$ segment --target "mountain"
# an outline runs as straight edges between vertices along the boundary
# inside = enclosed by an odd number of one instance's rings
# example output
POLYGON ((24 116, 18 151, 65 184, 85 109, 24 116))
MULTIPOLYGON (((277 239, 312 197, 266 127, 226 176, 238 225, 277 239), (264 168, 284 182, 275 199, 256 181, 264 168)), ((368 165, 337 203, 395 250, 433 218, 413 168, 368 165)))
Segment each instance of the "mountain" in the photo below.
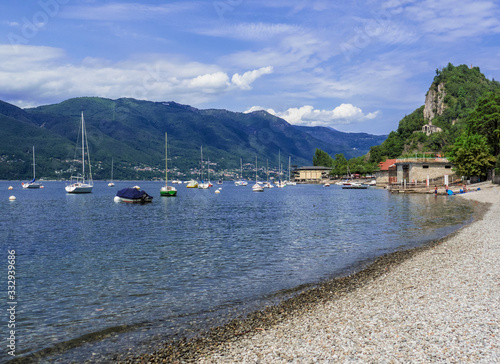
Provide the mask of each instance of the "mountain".
POLYGON ((294 126, 264 111, 258 111, 248 114, 215 109, 203 110, 173 102, 151 102, 125 98, 114 100, 95 97, 80 97, 56 104, 24 109, 0 101, 0 179, 21 179, 30 177, 32 145, 36 148, 37 177, 68 179, 70 166, 75 158, 75 148, 79 134, 79 125, 82 110, 84 114, 94 175, 96 179, 109 179, 111 158, 114 158, 114 175, 116 179, 140 179, 161 178, 164 164, 164 133, 169 132, 169 166, 185 173, 191 172, 196 173, 200 165, 200 147, 203 146, 204 160, 210 159, 212 168, 217 172, 239 168, 241 156, 244 162, 253 163, 257 154, 261 165, 268 159, 271 168, 277 168, 279 150, 282 156, 282 162, 285 166, 290 155, 294 165, 310 165, 316 148, 324 150, 331 154, 342 153, 349 157, 365 154, 371 146, 382 142, 383 136, 343 133, 327 128, 311 128, 294 126))
POLYGON ((368 150, 373 146, 381 144, 387 137, 387 135, 375 135, 364 133, 344 133, 328 127, 312 127, 296 126, 296 128, 305 132, 317 139, 331 145, 329 154, 333 156, 335 154, 343 154, 347 159, 361 156, 360 151, 368 150))

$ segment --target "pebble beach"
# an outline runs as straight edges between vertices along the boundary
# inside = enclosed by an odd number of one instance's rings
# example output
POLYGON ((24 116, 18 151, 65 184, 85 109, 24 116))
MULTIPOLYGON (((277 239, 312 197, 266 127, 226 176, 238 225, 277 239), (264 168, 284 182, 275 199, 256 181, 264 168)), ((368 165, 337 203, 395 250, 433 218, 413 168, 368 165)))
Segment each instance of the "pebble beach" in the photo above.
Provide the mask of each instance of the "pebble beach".
POLYGON ((456 196, 476 202, 483 213, 475 221, 449 236, 428 246, 381 257, 367 268, 350 276, 333 280, 299 295, 278 305, 212 330, 201 338, 167 344, 164 349, 151 354, 123 360, 124 362, 233 363, 432 363, 499 363, 500 357, 500 186, 485 183, 480 190, 456 196))

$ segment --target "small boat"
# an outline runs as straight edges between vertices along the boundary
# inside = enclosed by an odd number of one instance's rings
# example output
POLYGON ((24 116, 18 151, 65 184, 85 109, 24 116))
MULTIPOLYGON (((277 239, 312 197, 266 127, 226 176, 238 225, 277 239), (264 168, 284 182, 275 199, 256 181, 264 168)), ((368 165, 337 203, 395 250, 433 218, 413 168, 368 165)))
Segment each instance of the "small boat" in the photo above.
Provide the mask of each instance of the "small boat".
POLYGON ((93 184, 92 179, 90 159, 88 147, 88 142, 87 145, 87 161, 89 169, 89 182, 86 182, 85 177, 85 142, 87 138, 85 127, 84 117, 82 111, 81 118, 81 129, 82 143, 81 147, 82 159, 82 174, 77 176, 70 176, 71 184, 66 186, 65 185, 65 190, 69 193, 79 194, 92 192, 93 184))
POLYGON ((187 182, 187 186, 185 187, 190 188, 198 188, 198 182, 195 180, 191 180, 187 182))
POLYGON ((247 186, 247 181, 243 180, 242 175, 242 158, 240 158, 240 179, 239 181, 235 181, 235 186, 247 186))
POLYGON ((118 191, 114 199, 115 202, 138 203, 148 203, 153 201, 153 197, 149 195, 144 191, 139 189, 141 188, 137 186, 122 189, 118 191))
POLYGON ((257 155, 256 157, 255 172, 256 178, 256 182, 252 187, 252 191, 255 192, 264 192, 264 188, 263 187, 257 180, 257 155))
POLYGON ((115 185, 113 181, 113 159, 112 157, 111 172, 111 180, 108 184, 108 187, 114 187, 115 185))
POLYGON ((199 189, 207 189, 212 186, 210 182, 204 182, 203 179, 203 169, 204 171, 203 161, 202 146, 201 149, 201 183, 197 185, 199 189))
POLYGON ((368 186, 364 186, 359 183, 355 182, 353 182, 349 185, 346 185, 341 188, 344 189, 367 189, 368 186))
POLYGON ((223 180, 221 179, 220 178, 217 182, 218 185, 222 185, 223 184, 223 180))
POLYGON ((36 182, 35 181, 35 149, 33 145, 33 177, 32 181, 24 183, 22 183, 22 187, 25 189, 38 189, 42 187, 40 183, 36 182))
POLYGON ((198 189, 206 189, 210 188, 210 184, 207 182, 202 181, 202 182, 198 184, 198 189))
POLYGON ((171 186, 168 186, 168 155, 167 151, 168 146, 167 141, 167 133, 165 133, 165 151, 166 161, 165 168, 166 166, 165 175, 165 186, 161 187, 160 191, 160 195, 163 196, 171 197, 176 196, 177 191, 175 187, 171 186))
POLYGON ((330 187, 330 184, 328 183, 326 183, 322 186, 325 187, 330 187))
POLYGON ((285 182, 286 186, 295 186, 296 184, 296 182, 295 181, 291 181, 291 156, 289 156, 289 168, 288 173, 289 171, 288 181, 285 182))

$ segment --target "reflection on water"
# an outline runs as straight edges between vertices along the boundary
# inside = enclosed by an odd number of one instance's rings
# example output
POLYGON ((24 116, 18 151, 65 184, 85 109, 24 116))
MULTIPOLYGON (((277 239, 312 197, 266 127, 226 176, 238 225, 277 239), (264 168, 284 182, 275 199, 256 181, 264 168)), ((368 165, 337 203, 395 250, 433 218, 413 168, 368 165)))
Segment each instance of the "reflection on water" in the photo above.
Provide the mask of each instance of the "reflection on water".
POLYGON ((188 189, 180 185, 177 198, 161 198, 158 193, 162 183, 142 182, 141 187, 155 197, 151 205, 114 204, 113 197, 117 190, 131 184, 117 181, 115 188, 108 188, 104 182, 97 183, 91 195, 67 195, 61 182, 47 182, 43 190, 7 190, 8 182, 0 182, 0 224, 2 251, 12 247, 17 253, 19 311, 18 316, 18 352, 31 353, 75 338, 75 348, 66 353, 66 358, 83 359, 91 352, 101 353, 123 351, 131 345, 155 342, 154 337, 171 335, 199 329, 201 324, 216 324, 221 317, 243 309, 255 309, 273 299, 273 294, 342 274, 360 262, 399 249, 409 248, 450 233, 471 217, 472 208, 460 198, 428 195, 392 195, 383 189, 343 190, 337 187, 300 185, 253 194, 250 187, 236 187, 231 183, 225 183, 219 196, 212 190, 188 189), (111 339, 96 340, 86 335, 104 331, 111 339), (16 194, 16 202, 7 201, 10 194, 16 194), (82 336, 90 343, 82 344, 82 336))

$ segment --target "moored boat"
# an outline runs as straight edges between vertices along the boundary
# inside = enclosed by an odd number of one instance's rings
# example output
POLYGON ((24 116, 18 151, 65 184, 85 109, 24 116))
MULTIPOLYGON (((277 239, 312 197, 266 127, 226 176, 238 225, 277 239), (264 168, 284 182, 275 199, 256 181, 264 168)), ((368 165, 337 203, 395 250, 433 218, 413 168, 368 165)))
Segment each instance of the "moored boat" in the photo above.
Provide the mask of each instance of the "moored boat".
POLYGON ((38 189, 42 187, 40 183, 36 182, 35 181, 36 177, 35 176, 35 149, 33 145, 33 177, 32 181, 24 183, 22 183, 22 187, 25 189, 38 189))
POLYGON ((130 187, 119 190, 116 195, 114 199, 115 202, 138 203, 145 203, 152 202, 153 197, 148 194, 137 186, 133 187, 130 187))
POLYGON ((90 158, 88 147, 88 142, 86 146, 89 175, 88 181, 86 183, 85 174, 85 144, 87 137, 83 112, 81 114, 81 130, 82 142, 81 146, 82 160, 82 174, 77 176, 71 176, 71 181, 70 185, 65 186, 65 190, 69 193, 77 194, 90 193, 92 192, 93 185, 91 169, 90 158))
POLYGON ((191 180, 187 182, 187 186, 185 187, 190 188, 198 188, 198 182, 195 180, 191 180))
POLYGON ((160 192, 160 196, 162 196, 171 197, 176 196, 177 191, 175 187, 171 186, 168 186, 168 153, 167 134, 165 131, 165 155, 166 159, 165 168, 166 166, 165 173, 165 186, 161 187, 160 192))

